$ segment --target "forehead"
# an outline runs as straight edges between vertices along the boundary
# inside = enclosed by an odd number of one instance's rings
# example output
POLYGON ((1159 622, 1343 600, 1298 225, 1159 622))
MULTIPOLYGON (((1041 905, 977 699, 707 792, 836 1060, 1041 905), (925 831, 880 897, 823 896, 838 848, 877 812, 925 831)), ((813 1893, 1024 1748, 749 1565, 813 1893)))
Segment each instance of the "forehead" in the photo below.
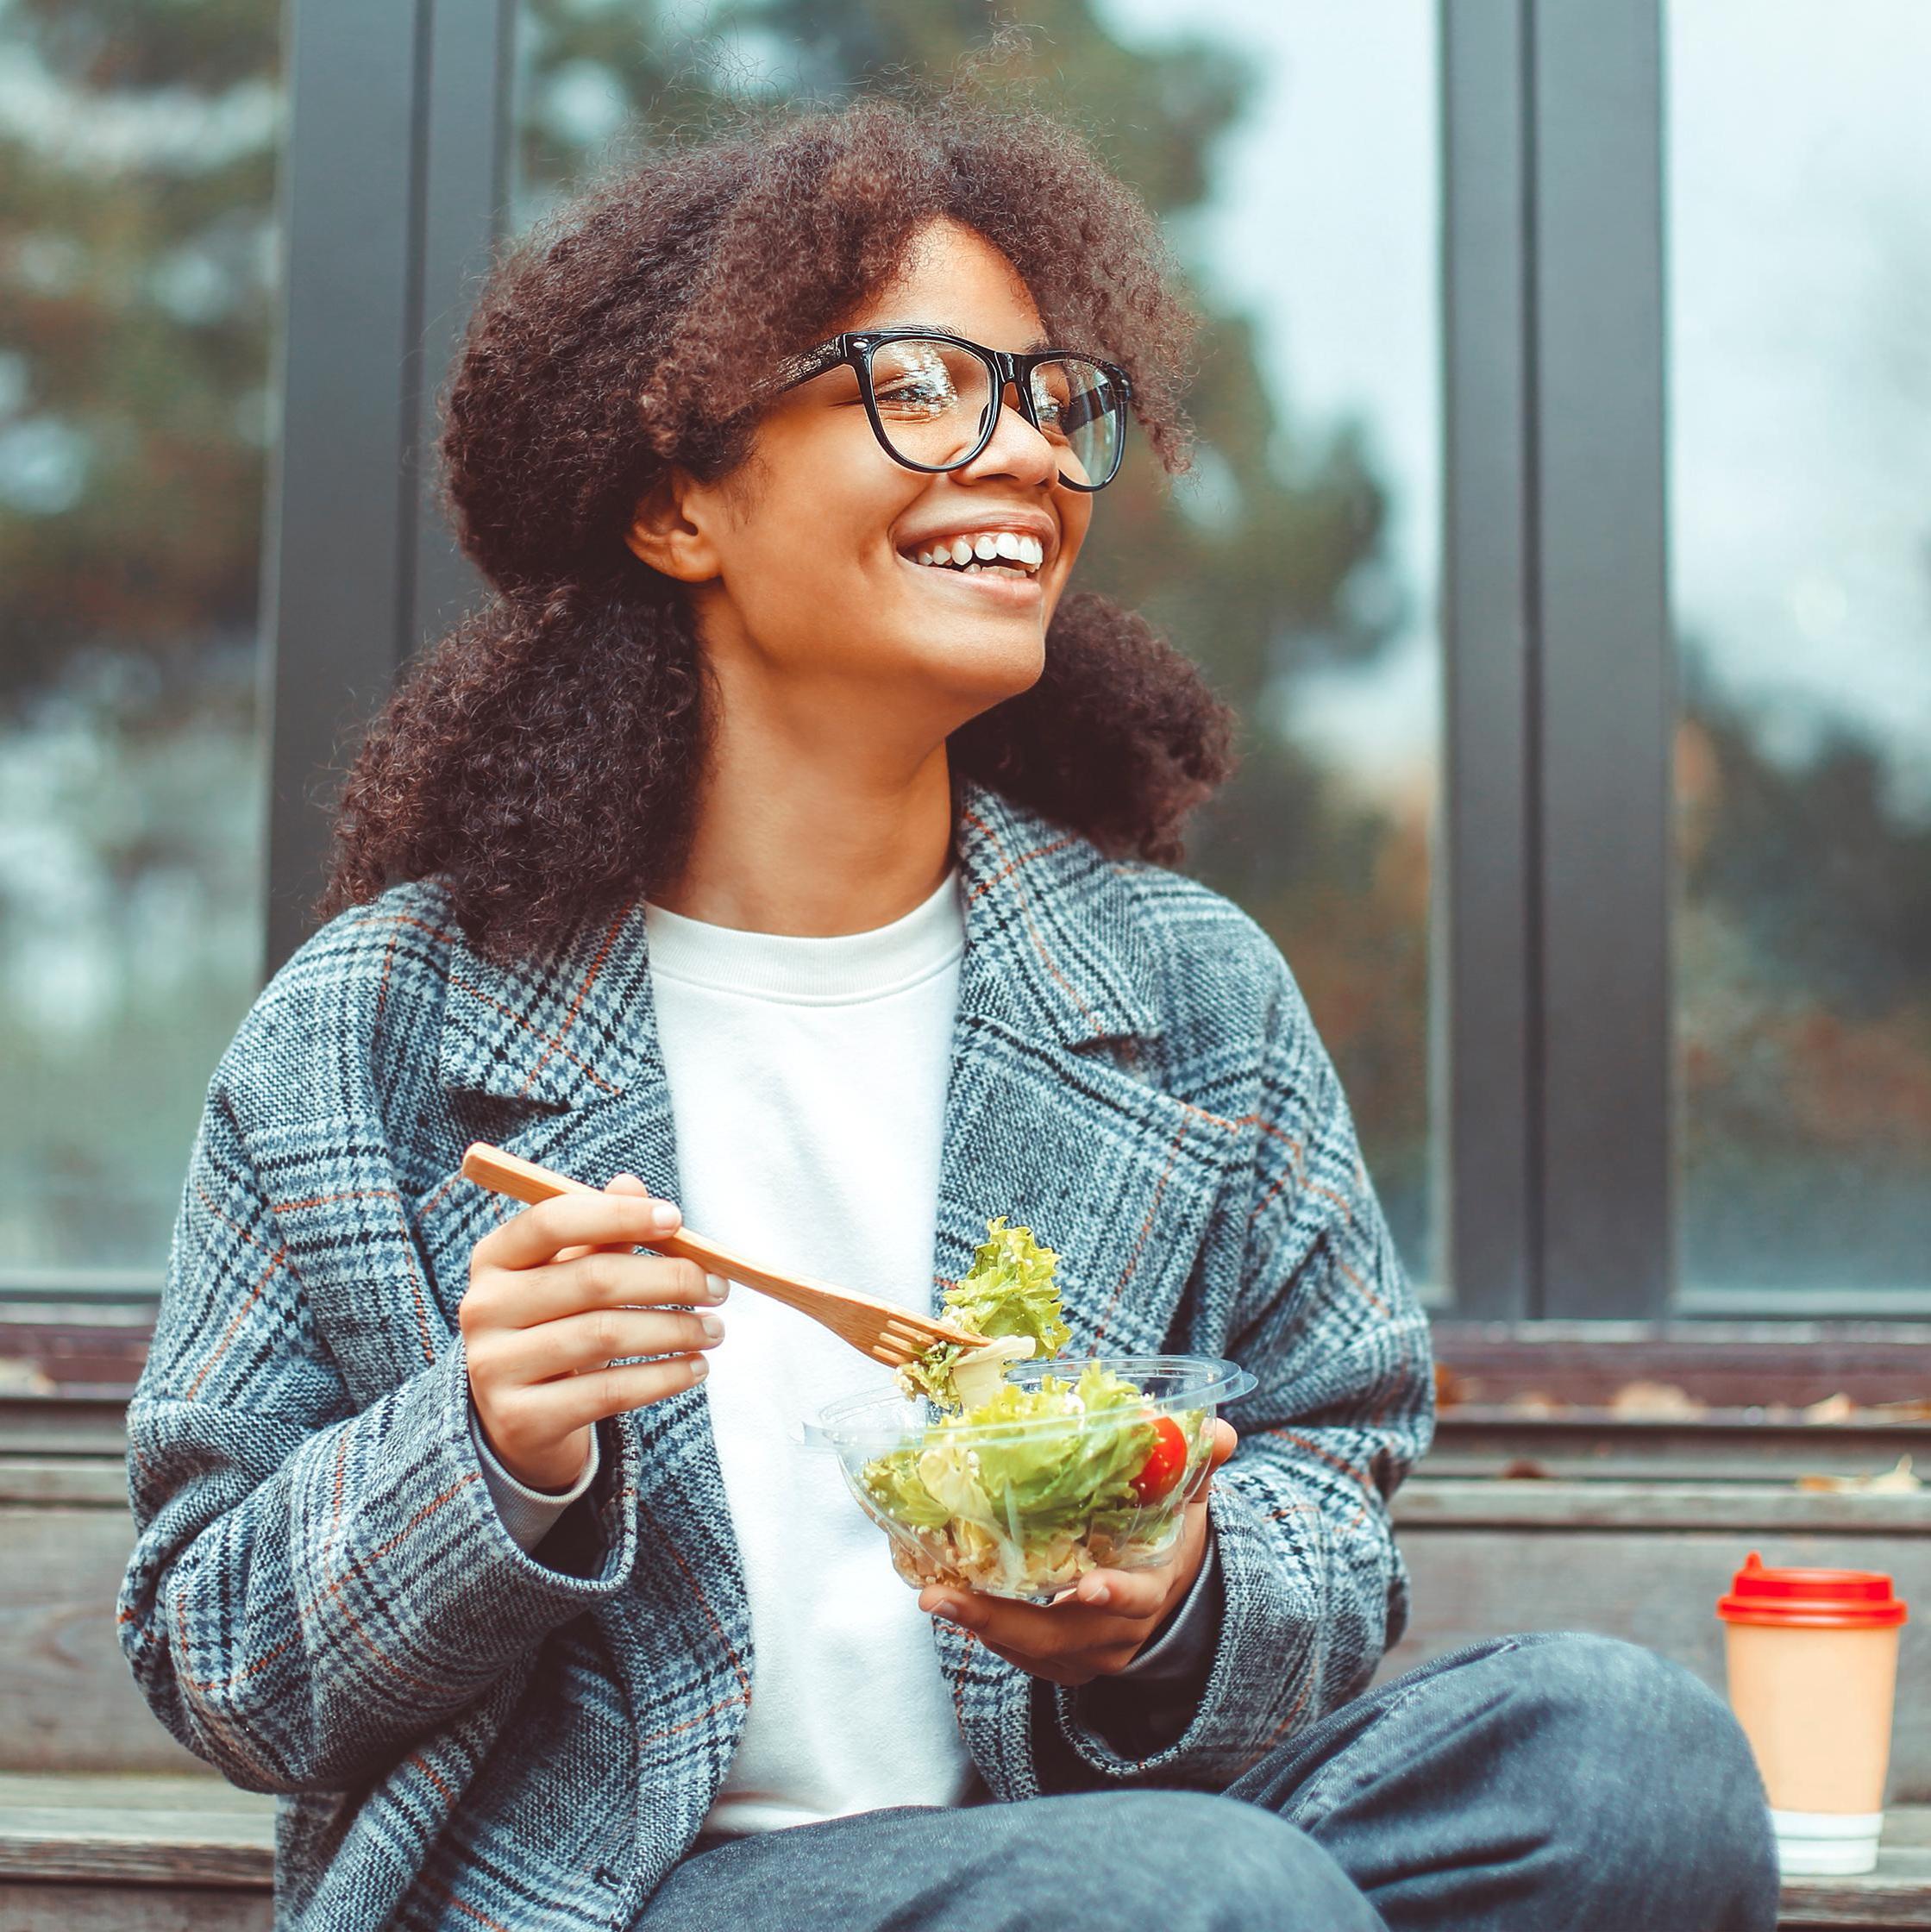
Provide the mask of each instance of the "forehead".
POLYGON ((1015 352, 1042 345, 1041 319, 1029 291, 1010 260, 977 232, 948 218, 929 223, 914 236, 899 273, 871 294, 840 327, 855 329, 900 326, 930 327, 982 342, 988 346, 1015 352))

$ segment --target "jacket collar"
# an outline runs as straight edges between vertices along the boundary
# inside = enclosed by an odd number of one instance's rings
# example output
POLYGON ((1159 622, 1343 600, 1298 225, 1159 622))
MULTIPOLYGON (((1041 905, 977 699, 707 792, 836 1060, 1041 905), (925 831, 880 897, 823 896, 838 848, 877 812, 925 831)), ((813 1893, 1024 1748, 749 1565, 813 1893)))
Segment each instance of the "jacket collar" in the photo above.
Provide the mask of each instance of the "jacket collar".
MULTIPOLYGON (((967 779, 955 785, 955 848, 965 897, 965 954, 961 970, 961 1015, 1079 1049, 1112 1039, 1148 1039, 1157 1036, 1157 967, 1132 893, 1111 862, 1084 838, 1011 802, 989 787, 967 779)), ((560 1109, 581 1108, 662 1078, 649 985, 644 904, 640 899, 608 917, 586 922, 544 956, 502 959, 454 936, 438 1065, 445 1087, 560 1109)))

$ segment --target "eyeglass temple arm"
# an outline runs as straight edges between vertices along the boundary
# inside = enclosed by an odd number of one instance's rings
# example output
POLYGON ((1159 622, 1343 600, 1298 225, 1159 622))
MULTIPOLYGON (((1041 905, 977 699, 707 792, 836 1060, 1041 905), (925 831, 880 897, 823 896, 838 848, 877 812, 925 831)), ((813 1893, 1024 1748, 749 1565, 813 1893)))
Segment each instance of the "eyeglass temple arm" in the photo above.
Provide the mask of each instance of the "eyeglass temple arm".
POLYGON ((833 339, 805 352, 784 366, 778 387, 781 392, 823 373, 846 360, 845 348, 841 339, 833 339))

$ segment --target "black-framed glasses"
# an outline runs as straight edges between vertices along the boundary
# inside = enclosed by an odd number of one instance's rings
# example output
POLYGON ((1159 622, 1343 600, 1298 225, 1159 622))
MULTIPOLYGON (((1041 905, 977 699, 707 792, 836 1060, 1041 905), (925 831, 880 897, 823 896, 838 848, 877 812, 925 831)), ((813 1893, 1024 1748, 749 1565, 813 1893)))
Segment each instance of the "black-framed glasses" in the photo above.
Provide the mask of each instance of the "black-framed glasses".
POLYGON ((1117 474, 1123 453, 1131 382, 1125 370, 1107 361, 1056 348, 1013 355, 952 335, 924 330, 887 329, 841 334, 795 359, 780 385, 780 393, 843 365, 854 368, 874 434, 889 457, 907 468, 932 474, 956 469, 974 461, 992 440, 1007 385, 1012 385, 1021 413, 1057 450, 1061 480, 1072 488, 1090 492, 1103 488, 1117 474))

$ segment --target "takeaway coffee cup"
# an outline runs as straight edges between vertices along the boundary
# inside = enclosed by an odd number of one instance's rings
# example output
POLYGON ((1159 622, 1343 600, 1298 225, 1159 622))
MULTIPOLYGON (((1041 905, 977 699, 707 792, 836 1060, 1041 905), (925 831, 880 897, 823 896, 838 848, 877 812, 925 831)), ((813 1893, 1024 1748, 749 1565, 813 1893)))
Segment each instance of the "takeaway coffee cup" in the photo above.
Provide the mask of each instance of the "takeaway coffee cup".
POLYGON ((1729 1695, 1733 1709, 1751 1744, 1766 1787, 1784 1872, 1846 1875, 1875 1866, 1889 1755, 1900 1628, 1908 1615, 1887 1574, 1859 1571, 1767 1567, 1753 1551, 1716 1608, 1726 1628, 1729 1695))

